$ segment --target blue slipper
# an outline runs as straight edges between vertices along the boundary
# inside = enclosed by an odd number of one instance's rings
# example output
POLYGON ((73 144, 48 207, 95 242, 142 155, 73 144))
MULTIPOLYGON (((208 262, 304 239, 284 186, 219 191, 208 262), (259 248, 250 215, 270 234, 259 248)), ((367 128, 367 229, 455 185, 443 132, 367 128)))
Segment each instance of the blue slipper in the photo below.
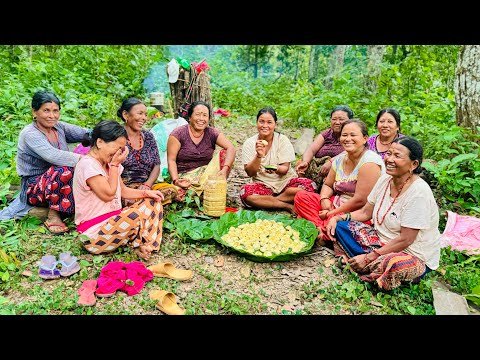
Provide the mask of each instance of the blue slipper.
POLYGON ((61 276, 69 276, 79 271, 80 267, 77 261, 76 257, 71 255, 70 251, 69 251, 62 253, 59 255, 59 259, 58 263, 62 264, 62 267, 59 272, 61 276))
POLYGON ((55 256, 51 255, 47 255, 43 256, 40 263, 39 276, 44 279, 55 279, 60 277, 60 271, 56 268, 57 262, 55 256))

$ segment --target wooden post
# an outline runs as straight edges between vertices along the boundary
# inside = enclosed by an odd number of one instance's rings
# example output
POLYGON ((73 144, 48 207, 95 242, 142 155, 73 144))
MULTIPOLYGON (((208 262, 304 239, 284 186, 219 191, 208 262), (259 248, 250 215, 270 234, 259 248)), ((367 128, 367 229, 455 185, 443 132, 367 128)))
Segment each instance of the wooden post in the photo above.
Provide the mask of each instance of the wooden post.
MULTIPOLYGON (((210 77, 207 73, 208 69, 198 72, 191 65, 189 69, 185 69, 180 65, 178 80, 174 83, 169 83, 173 109, 175 118, 179 117, 179 107, 186 102, 191 103, 197 100, 202 100, 208 103, 211 109, 210 126, 214 127, 214 121, 212 100, 210 84, 210 77), (191 90, 188 89, 191 85, 191 90)), ((197 64, 197 65, 206 60, 204 59, 197 64)), ((167 79, 168 77, 168 69, 167 71, 167 79)))

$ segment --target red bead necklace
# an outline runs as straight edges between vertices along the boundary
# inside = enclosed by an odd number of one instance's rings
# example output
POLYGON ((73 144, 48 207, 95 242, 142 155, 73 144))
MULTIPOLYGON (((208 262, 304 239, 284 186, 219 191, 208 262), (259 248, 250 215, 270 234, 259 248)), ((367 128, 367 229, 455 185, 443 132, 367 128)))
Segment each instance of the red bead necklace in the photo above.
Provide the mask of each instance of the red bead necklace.
POLYGON ((128 136, 127 141, 128 143, 132 149, 132 153, 134 156, 137 162, 139 162, 140 158, 140 153, 143 147, 143 138, 141 133, 139 136, 139 148, 138 150, 134 148, 128 136))
POLYGON ((196 136, 198 135, 195 135, 189 125, 190 134, 191 133, 194 138, 199 138, 204 134, 204 130, 199 134, 201 135, 196 136))
POLYGON ((403 189, 403 188, 413 175, 413 173, 408 176, 408 177, 405 181, 401 186, 398 192, 394 198, 391 204, 385 213, 382 219, 380 220, 379 212, 381 207, 382 207, 384 199, 386 195, 387 190, 388 190, 393 179, 393 178, 390 179, 386 187, 382 198, 378 208, 377 211, 376 217, 377 219, 378 225, 382 225, 386 217, 386 216, 390 211, 403 189))

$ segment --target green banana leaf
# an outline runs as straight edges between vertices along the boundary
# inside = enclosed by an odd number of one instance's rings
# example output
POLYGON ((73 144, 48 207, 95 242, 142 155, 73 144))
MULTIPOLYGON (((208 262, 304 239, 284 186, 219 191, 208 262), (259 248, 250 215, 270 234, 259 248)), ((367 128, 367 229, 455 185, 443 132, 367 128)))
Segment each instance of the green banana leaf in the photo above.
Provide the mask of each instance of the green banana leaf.
POLYGON ((313 223, 304 219, 296 219, 283 215, 261 211, 241 210, 237 212, 228 212, 223 215, 216 221, 211 224, 214 239, 219 243, 240 253, 250 260, 258 262, 281 261, 288 261, 309 252, 313 246, 318 233, 317 229, 313 223), (253 223, 259 219, 265 219, 280 222, 286 226, 290 225, 292 228, 300 233, 300 239, 306 244, 300 251, 295 253, 291 252, 279 254, 275 254, 271 256, 263 256, 255 255, 244 250, 236 248, 222 241, 221 237, 227 233, 231 227, 237 227, 242 224, 247 223, 253 223))

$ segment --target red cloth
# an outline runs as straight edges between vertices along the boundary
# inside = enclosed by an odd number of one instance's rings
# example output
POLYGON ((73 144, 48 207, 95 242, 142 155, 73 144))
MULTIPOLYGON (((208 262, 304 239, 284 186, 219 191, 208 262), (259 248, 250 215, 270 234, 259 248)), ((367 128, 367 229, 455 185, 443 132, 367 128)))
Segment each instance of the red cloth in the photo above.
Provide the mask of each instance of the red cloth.
POLYGON ((101 293, 108 294, 113 293, 118 290, 125 291, 130 296, 134 295, 142 290, 146 282, 153 279, 153 272, 145 267, 145 266, 142 262, 138 261, 127 263, 117 261, 110 262, 101 269, 99 278, 97 279, 98 289, 101 293))
POLYGON ((214 115, 221 115, 226 117, 230 116, 230 112, 222 108, 218 108, 218 109, 214 111, 214 115))
MULTIPOLYGON (((305 191, 300 191, 295 195, 294 202, 294 210, 297 214, 299 218, 303 218, 310 221, 315 224, 316 227, 322 229, 323 239, 326 240, 331 240, 326 237, 326 227, 330 219, 335 216, 339 215, 344 214, 343 212, 337 213, 328 217, 328 218, 324 220, 320 219, 319 211, 323 210, 320 201, 320 196, 318 193, 305 191)), ((333 203, 334 195, 329 199, 333 203)))

